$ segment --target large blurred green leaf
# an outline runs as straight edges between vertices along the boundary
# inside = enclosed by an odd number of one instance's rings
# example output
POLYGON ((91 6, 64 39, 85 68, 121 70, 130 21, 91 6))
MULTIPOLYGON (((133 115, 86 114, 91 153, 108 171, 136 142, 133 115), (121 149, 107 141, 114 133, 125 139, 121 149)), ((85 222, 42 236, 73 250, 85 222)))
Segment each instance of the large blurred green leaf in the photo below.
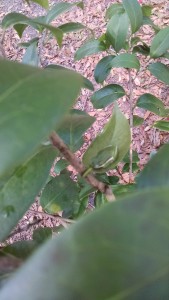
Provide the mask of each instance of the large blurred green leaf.
MULTIPOLYGON (((91 81, 85 77, 79 74, 79 76, 83 77, 82 78, 83 83, 82 81, 82 87, 93 91, 94 89, 94 87, 91 81)), ((63 65, 51 64, 45 67, 51 69, 64 70, 69 71, 71 72, 72 70, 62 66, 63 65)))
POLYGON ((39 64, 39 58, 37 46, 37 40, 35 40, 27 47, 29 48, 27 48, 22 60, 23 63, 28 64, 34 66, 38 66, 39 64))
POLYGON ((50 181, 49 182, 45 187, 43 191, 40 199, 40 203, 43 209, 50 214, 55 214, 61 211, 65 210, 69 212, 69 216, 71 216, 78 211, 80 205, 77 184, 72 180, 70 178, 68 174, 62 174, 58 176, 57 176, 50 181))
POLYGON ((107 25, 107 30, 106 34, 108 38, 116 52, 118 52, 123 48, 125 47, 126 40, 128 32, 129 26, 129 20, 127 15, 124 11, 124 13, 118 13, 113 15, 109 21, 107 25))
POLYGON ((0 190, 0 241, 4 240, 8 236, 11 231, 17 224, 19 220, 29 208, 31 204, 35 201, 35 198, 45 184, 51 167, 55 157, 56 157, 57 153, 55 149, 50 147, 42 150, 27 162, 18 168, 0 190))
POLYGON ((72 71, 50 70, 44 70, 16 63, 3 60, 0 60, 0 67, 1 71, 0 76, 0 142, 0 176, 1 176, 10 169, 21 163, 35 151, 44 137, 45 138, 57 126, 73 104, 79 92, 81 84, 80 75, 72 71))
POLYGON ((169 67, 162 63, 158 62, 151 64, 148 69, 149 69, 149 70, 155 77, 168 85, 169 85, 169 67))
POLYGON ((116 166, 118 162, 122 160, 124 156, 127 152, 129 148, 130 142, 130 130, 129 126, 128 121, 121 112, 118 108, 119 107, 115 106, 112 117, 109 121, 105 126, 102 132, 99 134, 97 136, 87 149, 83 157, 83 162, 86 167, 87 168, 91 166, 92 160, 96 158, 100 151, 106 151, 107 147, 114 146, 117 150, 117 152, 115 160, 107 167, 102 170, 101 168, 100 172, 106 171, 112 169, 116 166))
POLYGON ((76 151, 82 146, 83 142, 82 136, 86 131, 93 123, 95 120, 95 118, 82 111, 76 110, 72 110, 69 115, 65 116, 61 122, 57 130, 58 135, 60 136, 65 143, 69 146, 70 150, 74 152, 76 151))
POLYGON ((79 60, 85 57, 86 56, 87 56, 98 53, 99 52, 104 51, 106 50, 106 46, 102 41, 96 40, 92 40, 87 42, 79 48, 75 54, 75 60, 79 60))
POLYGON ((106 11, 106 19, 111 19, 112 16, 116 14, 121 14, 125 12, 123 5, 118 3, 114 3, 110 5, 106 11))
POLYGON ((136 0, 123 0, 123 5, 128 16, 130 21, 132 33, 134 33, 139 30, 139 29, 142 25, 143 21, 143 16, 141 7, 138 1, 136 0))
POLYGON ((110 62, 111 66, 111 67, 118 68, 122 67, 125 68, 133 68, 139 70, 140 66, 140 63, 136 56, 133 54, 123 53, 121 54, 120 54, 114 58, 113 59, 111 63, 110 62))
POLYGON ((112 59, 116 56, 112 55, 109 55, 105 57, 100 60, 96 66, 95 70, 94 71, 94 76, 97 83, 101 83, 105 80, 106 80, 107 77, 110 73, 112 67, 111 65, 112 59))
POLYGON ((137 179, 137 185, 139 189, 147 188, 148 189, 152 187, 156 187, 157 186, 161 188, 165 186, 169 186, 169 144, 166 144, 159 150, 157 154, 153 156, 140 174, 138 178, 137 179))
POLYGON ((156 35, 152 41, 150 49, 150 55, 151 57, 156 58, 162 56, 169 48, 169 26, 165 28, 160 30, 156 35))
POLYGON ((45 17, 45 22, 47 23, 51 23, 56 17, 65 12, 68 11, 75 6, 81 7, 82 8, 81 4, 82 4, 81 0, 80 2, 71 3, 65 2, 60 2, 55 4, 48 12, 45 17))
POLYGON ((148 93, 146 93, 139 97, 137 101, 136 106, 150 111, 162 117, 165 116, 166 116, 166 112, 165 107, 162 101, 153 95, 148 93))
POLYGON ((97 91, 92 95, 91 100, 92 103, 95 108, 104 108, 108 105, 120 98, 124 96, 125 94, 125 92, 122 86, 115 84, 110 84, 97 91))
POLYGON ((169 241, 169 202, 168 198, 169 188, 165 189, 157 189, 134 194, 113 203, 108 204, 77 223, 67 230, 62 232, 57 238, 50 241, 37 252, 29 260, 5 285, 0 292, 0 299, 3 300, 66 300, 71 300, 75 299, 86 300, 90 299, 95 300, 109 300, 120 299, 131 300, 168 299, 169 295, 168 279, 169 275, 168 257, 169 241))
POLYGON ((160 129, 161 131, 165 131, 169 132, 169 121, 168 121, 160 120, 162 121, 158 121, 153 124, 153 127, 160 129))

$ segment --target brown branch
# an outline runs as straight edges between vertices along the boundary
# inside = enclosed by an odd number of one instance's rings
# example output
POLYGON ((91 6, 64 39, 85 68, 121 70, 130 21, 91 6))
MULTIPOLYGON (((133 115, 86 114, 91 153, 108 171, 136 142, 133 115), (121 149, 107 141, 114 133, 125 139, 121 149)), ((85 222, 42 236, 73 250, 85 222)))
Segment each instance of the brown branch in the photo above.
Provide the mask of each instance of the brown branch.
MULTIPOLYGON (((62 154, 65 158, 74 168, 82 177, 86 169, 81 160, 76 157, 65 144, 62 139, 58 136, 56 132, 52 132, 51 136, 50 134, 50 139, 54 147, 56 147, 62 154)), ((88 174, 85 178, 88 183, 95 188, 101 192, 104 193, 108 201, 114 201, 115 199, 115 197, 110 186, 107 185, 102 182, 98 181, 92 174, 88 174)))

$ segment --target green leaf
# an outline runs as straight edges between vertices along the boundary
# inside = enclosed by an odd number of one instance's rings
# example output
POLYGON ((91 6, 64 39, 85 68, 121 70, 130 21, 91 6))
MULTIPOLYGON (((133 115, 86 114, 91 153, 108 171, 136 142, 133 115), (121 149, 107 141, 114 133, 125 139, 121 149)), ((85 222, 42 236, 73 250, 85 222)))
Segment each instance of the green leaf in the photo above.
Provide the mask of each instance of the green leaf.
POLYGON ((160 129, 161 131, 165 131, 169 132, 169 121, 165 121, 161 120, 163 121, 158 121, 153 124, 153 127, 160 129))
POLYGON ((86 113, 82 111, 74 110, 72 110, 69 115, 65 116, 61 122, 59 127, 57 131, 58 134, 69 147, 72 152, 76 151, 82 146, 83 142, 81 144, 82 138, 82 136, 86 131, 93 123, 95 120, 95 118, 90 116, 86 113))
POLYGON ((134 54, 122 53, 124 54, 120 54, 114 58, 113 59, 111 63, 111 67, 118 68, 122 67, 125 68, 133 68, 139 70, 140 66, 140 62, 139 61, 134 54))
POLYGON ((166 84, 169 85, 169 67, 162 63, 158 62, 151 64, 148 68, 151 73, 160 80, 166 84))
MULTIPOLYGON (((130 131, 128 121, 120 111, 117 106, 115 106, 113 114, 111 118, 107 124, 105 126, 103 130, 95 139, 90 145, 83 156, 83 162, 86 167, 87 168, 91 166, 92 160, 96 158, 99 152, 107 149, 107 147, 115 147, 117 150, 116 156, 115 160, 106 167, 102 169, 100 169, 100 173, 104 173, 109 170, 114 168, 117 164, 118 162, 122 160, 129 148, 130 142, 130 131)), ((99 169, 98 172, 99 174, 99 169)))
POLYGON ((79 31, 87 28, 87 27, 80 23, 70 22, 68 23, 66 23, 58 27, 60 29, 64 32, 62 33, 66 33, 79 31))
POLYGON ((160 31, 160 28, 156 25, 154 23, 149 17, 145 16, 143 16, 143 25, 149 25, 153 28, 156 33, 160 31))
POLYGON ((125 12, 123 13, 114 14, 109 21, 107 25, 107 30, 106 34, 108 38, 116 52, 119 52, 122 48, 124 49, 128 32, 129 26, 129 20, 127 15, 125 12))
POLYGON ((24 31, 27 27, 27 25, 25 24, 16 24, 13 26, 17 33, 20 38, 22 37, 24 31))
POLYGON ((95 198, 94 203, 96 208, 100 208, 106 204, 108 203, 108 201, 104 194, 99 191, 98 191, 95 196, 95 198))
POLYGON ((144 121, 144 118, 142 118, 136 115, 133 115, 133 125, 134 127, 142 125, 144 121))
POLYGON ((41 228, 43 227, 39 228, 38 228, 34 230, 33 235, 33 240, 38 244, 43 244, 44 242, 45 241, 49 239, 50 238, 52 238, 52 229, 47 227, 45 228, 41 228))
POLYGON ((46 182, 49 172, 57 152, 52 148, 44 147, 46 148, 42 150, 31 159, 23 165, 18 168, 0 190, 0 241, 4 240, 8 236, 11 231, 17 224, 19 220, 29 208, 32 203, 33 203, 35 198, 38 194, 46 182))
POLYGON ((98 53, 98 52, 105 51, 106 49, 106 45, 102 42, 98 40, 91 40, 93 41, 89 41, 84 44, 84 45, 79 48, 75 54, 75 60, 79 60, 85 57, 86 56, 87 56, 98 53))
POLYGON ((153 95, 148 93, 146 93, 144 94, 138 98, 136 105, 137 107, 141 107, 142 108, 150 111, 162 117, 165 116, 166 116, 166 112, 165 107, 162 101, 153 95))
MULTIPOLYGON (((126 163, 123 167, 122 171, 125 172, 129 172, 130 168, 130 164, 128 163, 126 163)), ((132 172, 137 172, 139 169, 138 165, 136 164, 138 163, 132 163, 132 172)))
MULTIPOLYGON (((94 86, 93 86, 92 82, 83 76, 79 74, 79 76, 83 77, 82 78, 83 83, 82 81, 82 87, 88 89, 92 91, 94 90, 94 86)), ((53 64, 49 64, 51 65, 46 66, 46 68, 51 69, 64 70, 69 71, 71 72, 72 70, 67 68, 60 65, 53 64)))
POLYGON ((36 242, 31 240, 22 240, 24 241, 20 241, 14 242, 14 243, 3 248, 3 253, 8 257, 9 255, 23 260, 29 257, 37 247, 38 246, 36 242))
POLYGON ((117 199, 121 198, 120 199, 122 198, 120 197, 128 196, 133 193, 136 192, 136 185, 134 184, 116 184, 118 185, 113 185, 112 188, 114 194, 117 199))
POLYGON ((132 53, 141 53, 142 55, 149 56, 150 52, 150 47, 148 46, 144 43, 145 44, 135 46, 132 51, 132 53))
POLYGON ((92 103, 95 108, 104 108, 108 105, 120 98, 124 96, 125 94, 124 88, 119 85, 115 84, 110 84, 97 91, 92 95, 91 100, 92 103))
POLYGON ((68 165, 69 167, 69 165, 68 161, 64 159, 60 159, 60 160, 56 162, 54 170, 55 173, 58 174, 64 170, 68 165))
POLYGON ((48 0, 31 0, 31 1, 36 3, 45 8, 46 9, 50 8, 49 7, 49 5, 48 0))
POLYGON ((169 154, 169 144, 167 144, 160 148, 160 149, 157 154, 153 156, 140 174, 138 178, 137 179, 137 185, 139 189, 147 188, 145 189, 147 189, 159 187, 161 188, 169 185, 169 154))
POLYGON ((130 21, 132 33, 134 33, 139 30, 142 25, 143 21, 143 16, 141 7, 138 2, 137 0, 123 0, 123 5, 128 16, 130 21))
POLYGON ((58 176, 57 176, 50 181, 45 187, 43 191, 40 199, 40 203, 43 209, 50 214, 55 214, 63 210, 67 210, 69 211, 69 215, 71 216, 75 213, 76 214, 79 208, 80 203, 79 200, 78 192, 78 188, 75 182, 71 180, 68 174, 62 174, 58 176))
POLYGON ((150 17, 152 13, 153 6, 149 5, 142 5, 142 8, 141 6, 143 16, 150 17))
POLYGON ((45 17, 45 21, 46 23, 50 23, 57 17, 61 14, 68 11, 75 6, 77 6, 81 8, 82 8, 81 4, 82 4, 81 0, 80 2, 71 3, 65 2, 60 2, 54 5, 48 12, 45 17))
POLYGON ((165 28, 160 30, 156 35, 152 41, 150 49, 150 55, 152 58, 156 58, 162 56, 169 48, 169 26, 165 28))
POLYGON ((48 136, 53 129, 57 127, 63 117, 68 111, 73 104, 80 90, 81 80, 80 76, 75 72, 56 70, 43 70, 17 63, 3 60, 0 60, 0 67, 1 71, 0 76, 0 120, 1 118, 0 127, 0 177, 29 157, 38 147, 42 140, 48 136))
POLYGON ((116 14, 123 14, 125 11, 123 6, 121 5, 123 4, 115 3, 113 4, 111 4, 106 11, 106 19, 111 19, 112 16, 116 14))
POLYGON ((22 60, 22 63, 27 64, 34 66, 38 66, 39 64, 39 58, 37 46, 37 40, 33 42, 27 47, 29 48, 27 48, 22 60))
MULTIPOLYGON (((133 163, 137 163, 141 160, 139 160, 138 153, 137 152, 133 150, 132 157, 132 161, 133 163)), ((123 162, 128 163, 130 163, 130 156, 129 152, 128 152, 123 159, 123 162)))
POLYGON ((169 273, 168 260, 169 238, 168 240, 169 226, 169 211, 168 188, 153 191, 146 191, 131 195, 113 203, 106 205, 95 212, 82 219, 68 229, 60 233, 58 237, 48 242, 38 251, 33 256, 4 286, 0 292, 0 299, 3 300, 11 299, 11 294, 13 300, 35 300, 42 299, 54 300, 91 299, 95 300, 122 299, 128 300, 145 299, 168 299, 168 279, 169 273))
POLYGON ((105 57, 100 60, 96 66, 95 70, 94 71, 94 76, 97 83, 101 83, 105 80, 106 80, 107 77, 110 73, 112 67, 111 66, 112 59, 116 56, 113 55, 109 55, 105 57))

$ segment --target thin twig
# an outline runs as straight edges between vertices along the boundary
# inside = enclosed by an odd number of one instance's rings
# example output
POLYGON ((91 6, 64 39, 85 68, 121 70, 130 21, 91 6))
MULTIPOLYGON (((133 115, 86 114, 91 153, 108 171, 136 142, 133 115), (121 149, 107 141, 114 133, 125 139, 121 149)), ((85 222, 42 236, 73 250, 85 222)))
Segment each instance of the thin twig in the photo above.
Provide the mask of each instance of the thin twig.
POLYGON ((128 69, 129 79, 129 108, 130 106, 129 115, 130 127, 131 139, 129 155, 130 160, 129 167, 129 181, 131 184, 132 180, 132 172, 133 174, 132 170, 133 156, 132 141, 133 143, 133 85, 131 71, 132 70, 128 69))
POLYGON ((60 221, 58 222, 62 221, 68 223, 75 223, 75 221, 70 219, 60 217, 60 216, 48 214, 43 212, 36 211, 31 209, 29 209, 29 211, 35 214, 38 214, 52 219, 56 221, 60 221))
MULTIPOLYGON (((82 177, 86 169, 81 160, 76 157, 69 149, 65 144, 62 139, 58 136, 56 132, 53 132, 50 136, 51 141, 54 147, 56 147, 61 153, 65 158, 74 168, 82 177)), ((88 174, 85 178, 88 183, 95 188, 104 194, 108 200, 109 201, 113 201, 115 200, 115 196, 113 194, 112 190, 110 186, 108 186, 102 182, 98 181, 92 174, 88 174)))

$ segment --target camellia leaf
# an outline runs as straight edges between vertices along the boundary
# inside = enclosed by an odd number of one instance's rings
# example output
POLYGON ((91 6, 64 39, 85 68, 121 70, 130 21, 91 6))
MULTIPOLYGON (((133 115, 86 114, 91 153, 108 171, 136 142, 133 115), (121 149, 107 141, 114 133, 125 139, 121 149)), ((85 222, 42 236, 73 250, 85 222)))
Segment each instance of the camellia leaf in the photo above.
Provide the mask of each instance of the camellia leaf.
POLYGON ((140 68, 140 64, 138 59, 137 58, 134 54, 133 54, 124 53, 119 55, 114 58, 113 59, 111 63, 111 67, 118 68, 122 67, 125 68, 133 68, 138 70, 140 68))
MULTIPOLYGON (((82 77, 82 87, 88 89, 92 91, 94 90, 94 87, 91 81, 85 77, 81 75, 80 74, 78 75, 82 77)), ((51 64, 45 67, 51 69, 64 70, 69 71, 71 72, 72 70, 62 66, 63 65, 51 64)))
POLYGON ((75 54, 75 60, 79 60, 85 57, 86 56, 87 56, 98 53, 98 52, 105 51, 106 49, 106 45, 102 42, 98 40, 91 40, 93 41, 89 41, 80 47, 75 54))
POLYGON ((136 115, 133 115, 133 125, 134 127, 142 125, 144 121, 144 118, 142 118, 136 115))
POLYGON ((106 80, 107 77, 110 73, 112 67, 111 66, 112 59, 116 56, 113 55, 109 55, 105 57, 100 60, 96 66, 95 70, 94 71, 94 76, 97 83, 101 83, 105 80, 106 80))
POLYGON ((67 174, 62 174, 58 176, 57 176, 50 181, 49 182, 45 187, 43 191, 40 199, 40 203, 43 209, 50 214, 55 214, 59 212, 64 210, 68 210, 70 215, 71 216, 78 211, 80 205, 78 193, 78 188, 76 183, 70 179, 69 175, 67 174))
POLYGON ((87 29, 87 27, 80 23, 70 22, 69 23, 65 23, 65 24, 59 26, 58 28, 60 29, 65 33, 80 31, 80 30, 87 29))
POLYGON ((55 149, 50 147, 47 147, 42 150, 26 163, 18 168, 0 190, 0 241, 2 241, 8 236, 11 231, 17 224, 19 220, 29 208, 42 188, 45 184, 51 167, 55 157, 56 157, 57 153, 55 149))
POLYGON ((153 187, 157 187, 157 186, 161 188, 169 185, 169 167, 168 169, 169 163, 169 144, 166 144, 159 150, 157 154, 153 156, 140 174, 138 178, 137 179, 137 185, 139 189, 143 189, 144 188, 149 189, 153 187))
POLYGON ((164 63, 162 63, 158 62, 154 63, 148 66, 150 67, 148 68, 151 73, 160 80, 166 84, 169 85, 169 67, 163 64, 164 63))
POLYGON ((30 44, 26 50, 26 51, 23 57, 22 61, 24 64, 28 64, 34 66, 38 66, 39 64, 39 57, 37 47, 37 40, 34 41, 30 44))
POLYGON ((153 124, 153 127, 160 129, 161 131, 165 131, 169 132, 169 121, 167 121, 161 120, 163 121, 158 121, 153 124))
POLYGON ((73 104, 79 92, 81 84, 81 78, 76 72, 59 70, 43 70, 22 64, 3 60, 0 60, 0 67, 1 71, 0 76, 0 117, 1 121, 0 128, 0 177, 32 155, 43 139, 47 137, 53 129, 57 127, 63 117, 68 111, 73 104))
POLYGON ((118 3, 113 3, 115 4, 111 4, 106 11, 106 19, 111 19, 112 16, 116 14, 123 14, 125 11, 123 5, 118 3))
POLYGON ((31 0, 31 1, 36 3, 40 5, 46 9, 50 8, 49 7, 49 5, 48 0, 31 0))
POLYGON ((142 8, 141 6, 143 16, 150 17, 152 12, 153 6, 149 5, 142 5, 142 8))
POLYGON ((165 116, 166 116, 166 112, 165 107, 162 101, 153 95, 148 93, 146 93, 144 94, 138 98, 136 105, 137 107, 141 107, 142 108, 150 111, 162 117, 165 116))
POLYGON ((139 30, 142 25, 143 21, 143 16, 141 7, 138 1, 136 0, 123 0, 123 5, 128 16, 130 21, 132 33, 134 33, 139 30))
POLYGON ((10 256, 23 260, 29 257, 37 247, 38 246, 36 242, 31 240, 21 240, 23 241, 18 241, 3 248, 3 254, 7 256, 7 257, 10 256))
POLYGON ((119 201, 107 204, 95 212, 90 214, 73 225, 67 230, 62 231, 55 239, 49 241, 38 250, 4 286, 0 291, 0 299, 3 300, 47 300, 67 300, 78 299, 83 300, 90 299, 94 300, 123 299, 127 300, 142 299, 168 299, 168 279, 169 273, 168 260, 169 238, 168 240, 169 228, 169 213, 168 188, 165 188, 145 191, 136 194, 132 193, 119 201))
POLYGON ((76 110, 72 110, 68 115, 64 117, 59 126, 57 129, 58 134, 62 139, 69 147, 71 151, 75 152, 76 151, 82 146, 83 142, 82 136, 86 131, 93 123, 95 120, 95 118, 82 111, 76 110))
POLYGON ((107 30, 106 34, 108 38, 116 52, 118 52, 123 48, 125 47, 126 40, 128 32, 129 26, 129 20, 127 15, 125 12, 123 13, 114 14, 109 21, 107 25, 107 30))
POLYGON ((169 48, 169 26, 165 28, 160 30, 156 35, 152 41, 150 49, 150 55, 152 58, 156 58, 162 56, 169 48))
MULTIPOLYGON (((100 173, 104 173, 108 170, 112 169, 116 166, 119 161, 121 161, 127 152, 129 148, 130 142, 130 131, 128 121, 121 112, 118 108, 119 107, 115 106, 113 114, 111 118, 107 124, 105 126, 103 130, 95 139, 88 148, 85 153, 83 157, 83 162, 87 169, 91 166, 92 160, 96 158, 98 154, 102 151, 102 152, 107 150, 107 147, 114 146, 116 149, 116 156, 113 162, 112 162, 106 167, 104 167, 100 169, 100 173)), ((99 169, 98 172, 99 174, 99 169)))
POLYGON ((103 108, 120 98, 124 96, 125 94, 125 92, 122 86, 115 84, 110 84, 97 91, 92 95, 91 100, 92 103, 95 108, 103 108))
POLYGON ((57 17, 61 14, 68 11, 75 6, 77 6, 81 8, 82 8, 81 4, 82 4, 81 0, 80 2, 71 3, 65 2, 60 2, 55 4, 48 12, 45 17, 45 21, 46 23, 50 23, 57 17))

